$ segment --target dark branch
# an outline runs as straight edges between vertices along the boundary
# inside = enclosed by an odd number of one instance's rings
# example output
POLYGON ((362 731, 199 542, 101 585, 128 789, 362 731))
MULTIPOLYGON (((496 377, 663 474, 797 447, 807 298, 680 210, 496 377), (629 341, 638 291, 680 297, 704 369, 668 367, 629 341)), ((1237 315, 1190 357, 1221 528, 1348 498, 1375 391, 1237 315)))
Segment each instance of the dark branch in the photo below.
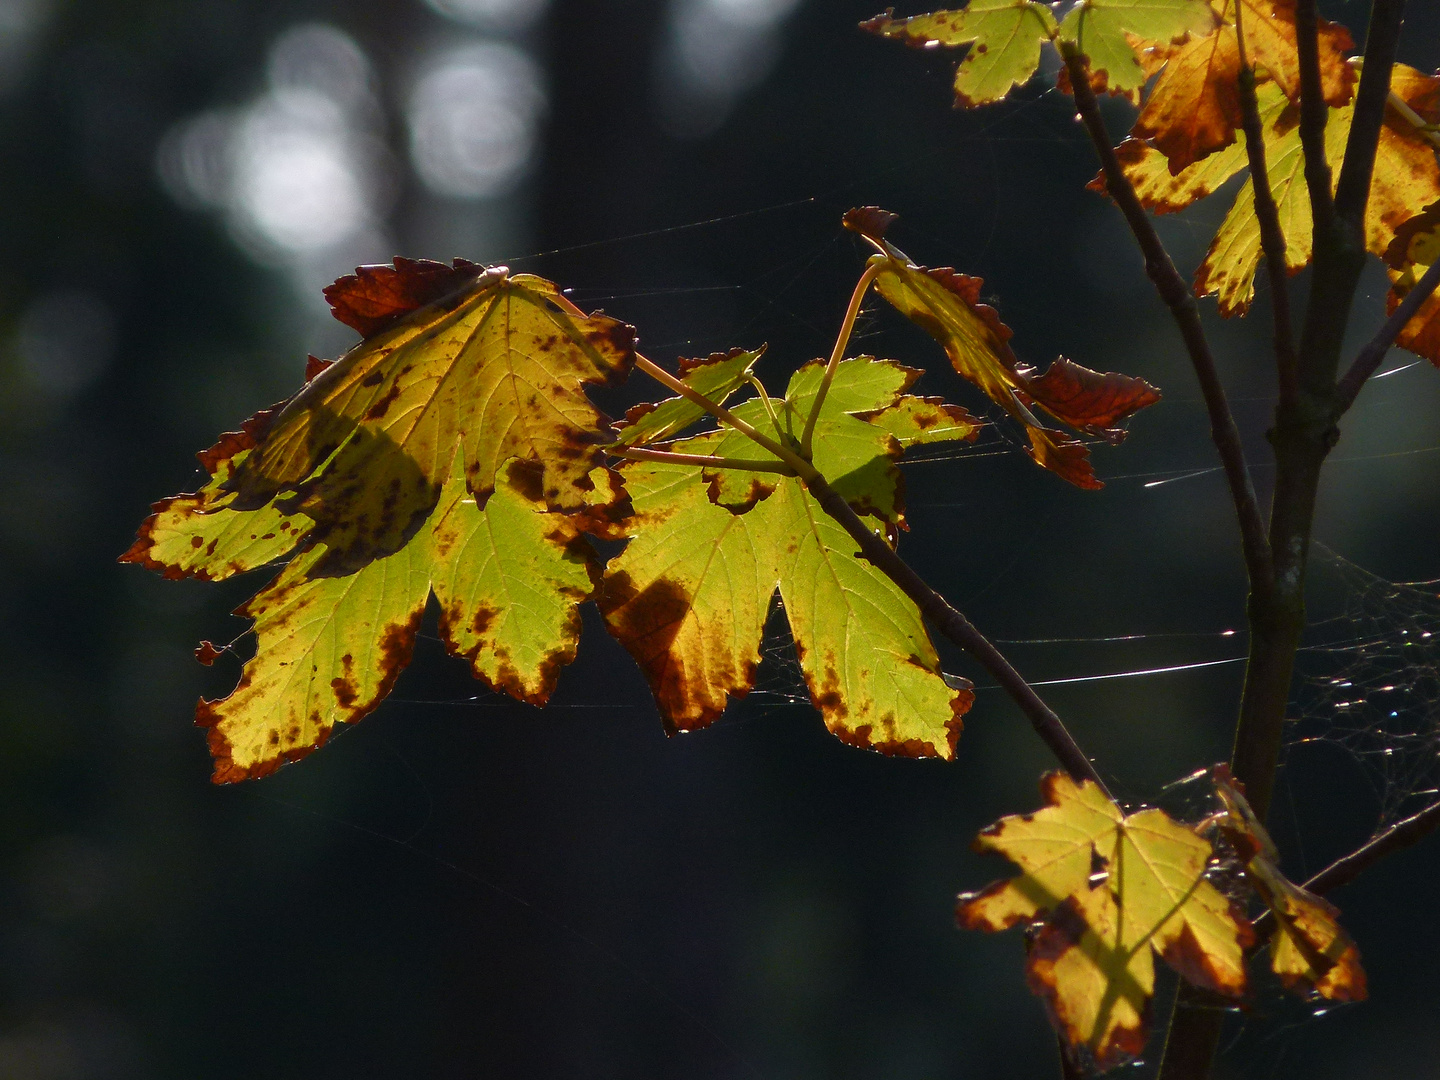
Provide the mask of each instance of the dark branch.
POLYGON ((893 581, 917 606, 934 627, 977 660, 1017 704, 1066 771, 1077 780, 1091 780, 1110 797, 1103 780, 1058 717, 991 642, 904 562, 893 549, 864 523, 846 501, 819 477, 804 481, 823 509, 858 543, 861 555, 893 581))
POLYGON ((1240 438, 1199 317, 1198 307, 1189 287, 1177 271, 1119 162, 1090 84, 1086 62, 1072 47, 1065 56, 1076 107, 1101 161, 1108 193, 1120 208, 1144 256, 1146 272, 1178 326, 1197 375, 1210 419, 1212 438, 1219 452, 1237 513, 1245 559, 1252 588, 1265 589, 1271 580, 1271 554, 1240 438))
POLYGON ((1410 290, 1373 339, 1363 347, 1350 368, 1338 384, 1337 415, 1342 414, 1352 406, 1363 386, 1382 362, 1399 333, 1440 285, 1440 260, 1436 261, 1410 290))
POLYGON ((1330 169, 1325 149, 1325 130, 1329 108, 1324 100, 1319 64, 1318 25, 1315 0, 1297 0, 1295 15, 1301 99, 1300 131, 1305 164, 1304 173, 1311 202, 1314 231, 1318 243, 1320 236, 1329 233, 1334 219, 1330 169))
POLYGON ((1379 136, 1383 124, 1392 70, 1396 57, 1405 4, 1403 0, 1375 0, 1368 29, 1361 76, 1355 99, 1353 116, 1334 200, 1334 211, 1337 217, 1354 227, 1362 227, 1371 183, 1379 136))
POLYGON ((1282 400, 1294 401, 1298 394, 1297 360, 1294 343, 1286 260, 1286 244, 1269 180, 1263 135, 1255 89, 1254 70, 1246 59, 1239 4, 1236 9, 1236 27, 1242 67, 1239 76, 1239 94, 1254 201, 1270 286, 1273 318, 1273 340, 1277 365, 1279 393, 1282 400))
MULTIPOLYGON (((1321 895, 1349 883, 1386 856, 1415 844, 1440 827, 1440 801, 1395 824, 1359 848, 1337 860, 1305 882, 1303 887, 1315 894, 1321 895)), ((1255 922, 1257 937, 1263 941, 1273 930, 1273 916, 1268 912, 1255 922)))

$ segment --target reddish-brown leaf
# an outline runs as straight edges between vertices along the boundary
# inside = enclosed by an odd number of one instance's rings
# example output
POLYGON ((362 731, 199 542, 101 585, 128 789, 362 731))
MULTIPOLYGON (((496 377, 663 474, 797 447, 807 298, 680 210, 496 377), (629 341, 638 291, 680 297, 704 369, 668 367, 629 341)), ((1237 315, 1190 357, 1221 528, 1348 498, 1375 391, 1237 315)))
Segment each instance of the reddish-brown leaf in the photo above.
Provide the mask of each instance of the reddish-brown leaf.
POLYGON ((404 315, 470 285, 485 268, 468 260, 456 259, 451 266, 432 260, 415 260, 397 257, 392 264, 358 266, 354 274, 341 277, 323 291, 335 318, 368 338, 404 315))
POLYGON ((1061 421, 1082 432, 1102 438, 1114 445, 1124 440, 1126 432, 1119 425, 1134 413, 1160 400, 1159 390, 1143 379, 1112 372, 1102 374, 1060 357, 1040 376, 1031 378, 1027 372, 1025 386, 1028 396, 1061 421))

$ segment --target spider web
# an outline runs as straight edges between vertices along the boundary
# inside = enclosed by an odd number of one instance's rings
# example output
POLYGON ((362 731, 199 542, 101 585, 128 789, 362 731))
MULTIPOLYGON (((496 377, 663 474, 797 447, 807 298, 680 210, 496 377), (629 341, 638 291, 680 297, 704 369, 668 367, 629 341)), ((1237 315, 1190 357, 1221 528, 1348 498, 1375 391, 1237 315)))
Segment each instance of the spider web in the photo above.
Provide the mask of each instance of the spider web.
POLYGON ((1306 744, 1324 743, 1341 748, 1360 766, 1361 774, 1372 787, 1379 808, 1376 832, 1440 799, 1440 580, 1393 583, 1317 545, 1315 553, 1343 588, 1340 613, 1312 625, 1300 658, 1301 680, 1297 695, 1298 717, 1289 721, 1286 743, 1287 756, 1306 744))

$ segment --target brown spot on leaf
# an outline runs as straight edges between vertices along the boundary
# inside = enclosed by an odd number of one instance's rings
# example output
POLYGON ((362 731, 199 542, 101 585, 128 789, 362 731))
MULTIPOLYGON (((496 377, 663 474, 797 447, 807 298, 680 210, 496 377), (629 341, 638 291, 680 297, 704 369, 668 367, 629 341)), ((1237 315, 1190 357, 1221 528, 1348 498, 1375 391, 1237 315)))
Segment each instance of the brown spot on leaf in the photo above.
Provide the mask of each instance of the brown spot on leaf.
POLYGON ((334 361, 322 359, 313 355, 307 355, 307 360, 305 372, 305 382, 309 382, 333 365, 334 361))

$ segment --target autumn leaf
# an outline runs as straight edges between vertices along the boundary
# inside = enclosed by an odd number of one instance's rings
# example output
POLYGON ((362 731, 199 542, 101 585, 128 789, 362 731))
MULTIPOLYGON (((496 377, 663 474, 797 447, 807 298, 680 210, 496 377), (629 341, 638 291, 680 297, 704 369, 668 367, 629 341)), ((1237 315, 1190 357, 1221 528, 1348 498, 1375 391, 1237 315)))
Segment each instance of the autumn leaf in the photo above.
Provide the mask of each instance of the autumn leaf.
MULTIPOLYGON (((1387 307, 1392 314, 1419 280, 1440 257, 1440 203, 1414 218, 1399 230, 1389 252, 1391 289, 1387 296, 1387 307)), ((1397 336, 1396 343, 1440 366, 1440 293, 1432 293, 1397 336)))
POLYGON ((209 729, 217 783, 261 776, 321 746, 338 723, 354 723, 378 706, 408 663, 420 618, 432 588, 441 608, 440 631, 449 651, 470 661, 474 674, 488 685, 534 705, 546 702, 562 667, 574 658, 580 627, 578 605, 591 596, 599 576, 597 561, 573 517, 546 511, 544 503, 528 494, 524 469, 513 468, 498 482, 483 511, 469 492, 457 455, 455 470, 430 521, 401 550, 345 575, 319 573, 327 551, 322 543, 298 555, 272 584, 236 612, 255 621, 257 647, 234 693, 221 700, 200 702, 196 722, 209 729))
POLYGON ((119 560, 141 564, 171 579, 195 577, 205 580, 221 580, 288 556, 313 527, 314 521, 300 513, 287 513, 273 506, 246 512, 233 509, 234 494, 226 488, 237 464, 247 457, 272 420, 277 407, 252 416, 239 431, 225 433, 213 447, 197 455, 210 478, 197 492, 168 498, 154 504, 151 516, 141 525, 137 539, 119 560))
POLYGON ((434 507, 459 442, 469 491, 484 505, 502 468, 512 457, 537 463, 532 479, 537 493, 551 510, 573 512, 596 500, 590 473, 604 462, 604 445, 613 437, 606 420, 585 395, 584 386, 621 382, 634 362, 633 330, 603 315, 578 315, 549 281, 496 268, 402 261, 392 267, 365 267, 326 290, 336 315, 370 335, 289 401, 272 420, 264 437, 226 481, 234 510, 252 510, 270 503, 313 519, 312 543, 324 543, 328 553, 316 572, 345 573, 400 549, 434 507))
MULTIPOLYGON (((1148 47, 1140 60, 1149 73, 1160 72, 1131 131, 1133 137, 1151 141, 1165 156, 1174 174, 1235 141, 1241 125, 1237 82, 1241 68, 1236 26, 1236 0, 1212 0, 1211 6, 1220 25, 1217 32, 1176 45, 1156 35, 1137 33, 1137 43, 1148 47)), ((1296 50, 1294 0, 1240 0, 1238 12, 1244 33, 1247 59, 1261 77, 1270 79, 1292 104, 1299 101, 1299 70, 1296 50)), ((1319 42, 1322 89, 1326 102, 1333 107, 1345 106, 1352 98, 1355 72, 1345 61, 1354 44, 1344 26, 1320 19, 1319 42)))
MULTIPOLYGON (((795 478, 726 469, 708 478, 693 465, 635 460, 620 467, 636 513, 623 525, 630 544, 608 567, 599 603, 609 629, 642 666, 669 731, 703 728, 754 685, 765 619, 778 589, 812 699, 829 729, 845 742, 894 754, 951 757, 973 694, 947 684, 918 610, 893 582, 855 554, 855 543, 795 478), (740 514, 726 507, 717 480, 745 496, 740 514)), ((975 426, 961 411, 902 394, 917 373, 892 363, 861 358, 840 363, 816 428, 815 463, 858 508, 889 521, 904 513, 894 462, 905 444, 973 437, 975 426)), ((817 361, 795 373, 784 400, 770 403, 781 423, 798 433, 824 368, 817 361)), ((711 455, 731 449, 734 432, 718 431, 667 445, 676 452, 711 455)), ((764 404, 754 397, 733 410, 743 419, 768 426, 764 404)))
POLYGON ((1278 869, 1279 856, 1270 836, 1249 805, 1241 789, 1224 765, 1215 770, 1216 791, 1225 810, 1221 826, 1243 859, 1247 878, 1275 918, 1275 933, 1270 944, 1272 967, 1288 989, 1337 1001, 1358 1001, 1367 998, 1366 978, 1355 943, 1338 923, 1339 911, 1326 900, 1289 881, 1278 869))
POLYGON ((1153 953, 1157 953, 1192 984, 1235 999, 1246 989, 1243 950, 1253 940, 1249 922, 1205 877, 1211 845, 1155 808, 1127 815, 1093 783, 1050 772, 1041 780, 1045 807, 1029 815, 1005 817, 978 835, 976 851, 996 851, 1021 867, 1022 874, 960 897, 956 915, 961 927, 995 932, 1017 925, 1038 924, 1026 963, 1030 988, 1045 1001, 1053 1022, 1073 1049, 1082 1050, 1103 1070, 1138 1054, 1145 1044, 1154 978, 1153 953))
POLYGON ((1063 432, 1045 424, 1030 407, 1036 404, 1063 423, 1116 444, 1124 437, 1123 423, 1137 411, 1159 400, 1159 391, 1143 380, 1114 373, 1101 374, 1061 358, 1042 376, 1021 365, 1008 344, 1013 332, 1001 321, 995 309, 980 301, 981 279, 962 275, 950 268, 931 269, 918 266, 885 239, 879 228, 894 219, 865 208, 846 214, 845 225, 860 233, 880 250, 871 259, 871 267, 878 267, 874 287, 890 304, 932 336, 944 348, 954 369, 1026 428, 1030 441, 1029 453, 1036 462, 1079 487, 1095 490, 1104 485, 1094 475, 1086 446, 1063 432))
POLYGON ((970 107, 1002 100, 1014 87, 1027 83, 1039 64, 1041 42, 1054 39, 1058 24, 1048 6, 1033 0, 972 0, 963 10, 948 10, 896 19, 892 10, 860 24, 861 28, 880 36, 920 48, 970 46, 958 67, 954 83, 957 107, 970 107))
POLYGON ((1202 38, 1214 31, 1217 20, 1205 0, 1082 0, 1068 12, 1059 29, 1059 40, 1072 45, 1087 58, 1092 82, 1097 88, 1128 97, 1138 103, 1139 92, 1148 77, 1138 60, 1131 40, 1171 43, 1192 38, 1202 38))
MULTIPOLYGON (((1394 244, 1397 229, 1426 205, 1440 199, 1440 165, 1426 136, 1392 108, 1388 110, 1381 131, 1365 221, 1367 250, 1384 256, 1394 244)), ((1312 216, 1296 109, 1276 83, 1266 83, 1257 88, 1268 175, 1286 245, 1286 266, 1292 274, 1308 264, 1312 256, 1312 216)), ((1160 151, 1136 139, 1127 139, 1117 150, 1126 174, 1144 205, 1158 213, 1175 212, 1212 193, 1248 165, 1243 131, 1234 144, 1172 175, 1171 164, 1160 151)), ((1263 254, 1251 183, 1247 180, 1217 232, 1195 278, 1196 295, 1215 294, 1222 316, 1244 314, 1254 297, 1254 279, 1263 254)), ((1392 91, 1428 122, 1440 117, 1440 77, 1428 76, 1400 63, 1392 72, 1392 91)), ((1353 103, 1330 111, 1326 129, 1326 153, 1337 184, 1353 113, 1353 103)), ((1092 189, 1105 190, 1102 176, 1091 182, 1092 189)))
POLYGON ((173 577, 223 578, 282 558, 304 545, 275 580, 237 612, 254 620, 257 648, 231 696, 199 704, 196 721, 209 729, 218 782, 263 775, 322 744, 337 724, 355 722, 379 705, 410 658, 417 623, 432 590, 440 603, 440 631, 449 651, 468 660, 478 679, 523 701, 543 704, 575 651, 580 625, 578 608, 599 582, 599 564, 582 531, 628 511, 623 489, 602 462, 613 432, 584 394, 584 386, 620 378, 633 361, 633 331, 611 319, 577 313, 550 282, 460 262, 453 265, 397 260, 393 267, 365 267, 326 290, 337 316, 369 336, 334 365, 311 362, 307 386, 282 407, 259 414, 199 456, 210 478, 198 492, 160 502, 124 558, 173 577))

